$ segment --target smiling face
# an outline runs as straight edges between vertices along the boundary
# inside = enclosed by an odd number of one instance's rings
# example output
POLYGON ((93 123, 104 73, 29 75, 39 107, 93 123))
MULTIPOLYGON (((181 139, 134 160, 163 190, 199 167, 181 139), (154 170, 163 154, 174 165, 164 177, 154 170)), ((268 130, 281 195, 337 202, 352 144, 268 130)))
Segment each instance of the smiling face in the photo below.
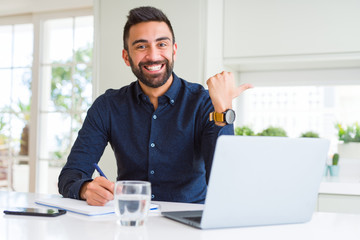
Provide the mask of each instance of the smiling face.
POLYGON ((177 45, 173 43, 171 31, 165 22, 160 22, 152 21, 150 22, 144 22, 134 25, 130 28, 128 42, 128 51, 123 50, 123 58, 126 64, 131 67, 132 70, 136 77, 145 85, 152 88, 157 88, 162 86, 171 78, 174 65, 174 61, 176 56, 177 45))

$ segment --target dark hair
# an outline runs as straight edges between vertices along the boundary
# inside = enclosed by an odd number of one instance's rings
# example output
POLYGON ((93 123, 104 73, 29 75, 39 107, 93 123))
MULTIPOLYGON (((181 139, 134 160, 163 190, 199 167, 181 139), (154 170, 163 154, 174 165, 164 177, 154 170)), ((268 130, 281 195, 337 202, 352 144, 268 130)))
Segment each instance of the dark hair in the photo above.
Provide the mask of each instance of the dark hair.
POLYGON ((129 11, 129 15, 127 17, 127 21, 124 27, 123 36, 123 46, 126 51, 128 51, 128 46, 127 41, 129 37, 129 31, 131 27, 131 26, 144 22, 156 21, 161 22, 165 22, 169 28, 171 32, 173 39, 173 43, 175 43, 175 37, 173 29, 169 20, 165 14, 160 10, 156 8, 148 6, 144 7, 141 7, 135 8, 129 11))

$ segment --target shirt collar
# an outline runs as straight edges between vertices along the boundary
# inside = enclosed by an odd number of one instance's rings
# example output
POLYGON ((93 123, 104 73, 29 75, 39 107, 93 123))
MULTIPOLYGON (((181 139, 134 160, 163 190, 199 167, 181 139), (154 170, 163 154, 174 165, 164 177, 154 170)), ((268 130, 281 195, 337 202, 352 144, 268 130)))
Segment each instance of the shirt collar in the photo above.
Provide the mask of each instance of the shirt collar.
POLYGON ((135 91, 137 98, 137 103, 140 104, 141 100, 141 99, 144 94, 141 88, 138 80, 137 80, 134 85, 135 85, 135 91))
MULTIPOLYGON (((181 82, 180 80, 174 72, 172 73, 173 77, 173 82, 168 90, 168 91, 163 95, 167 97, 170 104, 173 105, 175 104, 177 96, 180 90, 181 82)), ((136 81, 135 86, 135 91, 137 98, 137 103, 140 104, 141 98, 142 98, 144 94, 140 86, 139 81, 136 81)))

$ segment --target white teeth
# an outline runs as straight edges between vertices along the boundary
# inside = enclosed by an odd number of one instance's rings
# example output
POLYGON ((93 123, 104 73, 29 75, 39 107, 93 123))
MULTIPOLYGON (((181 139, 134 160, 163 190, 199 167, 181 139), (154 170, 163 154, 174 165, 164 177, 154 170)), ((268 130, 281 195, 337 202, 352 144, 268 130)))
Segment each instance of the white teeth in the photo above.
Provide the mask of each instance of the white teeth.
POLYGON ((162 65, 157 65, 155 66, 146 66, 147 69, 151 71, 155 71, 160 70, 162 65))

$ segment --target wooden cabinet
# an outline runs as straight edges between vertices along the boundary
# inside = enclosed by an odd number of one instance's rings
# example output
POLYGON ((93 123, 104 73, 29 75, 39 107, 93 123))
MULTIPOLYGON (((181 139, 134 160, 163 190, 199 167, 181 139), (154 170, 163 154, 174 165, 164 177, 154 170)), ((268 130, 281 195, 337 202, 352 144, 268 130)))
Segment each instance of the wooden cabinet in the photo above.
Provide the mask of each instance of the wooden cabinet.
POLYGON ((256 0, 252 1, 246 0, 224 0, 223 33, 223 55, 224 65, 241 72, 252 71, 299 69, 349 68, 358 68, 360 64, 360 15, 358 11, 360 7, 360 1, 333 1, 329 2, 325 0, 306 1, 298 0, 289 1, 285 0, 272 0, 266 1, 256 0))

